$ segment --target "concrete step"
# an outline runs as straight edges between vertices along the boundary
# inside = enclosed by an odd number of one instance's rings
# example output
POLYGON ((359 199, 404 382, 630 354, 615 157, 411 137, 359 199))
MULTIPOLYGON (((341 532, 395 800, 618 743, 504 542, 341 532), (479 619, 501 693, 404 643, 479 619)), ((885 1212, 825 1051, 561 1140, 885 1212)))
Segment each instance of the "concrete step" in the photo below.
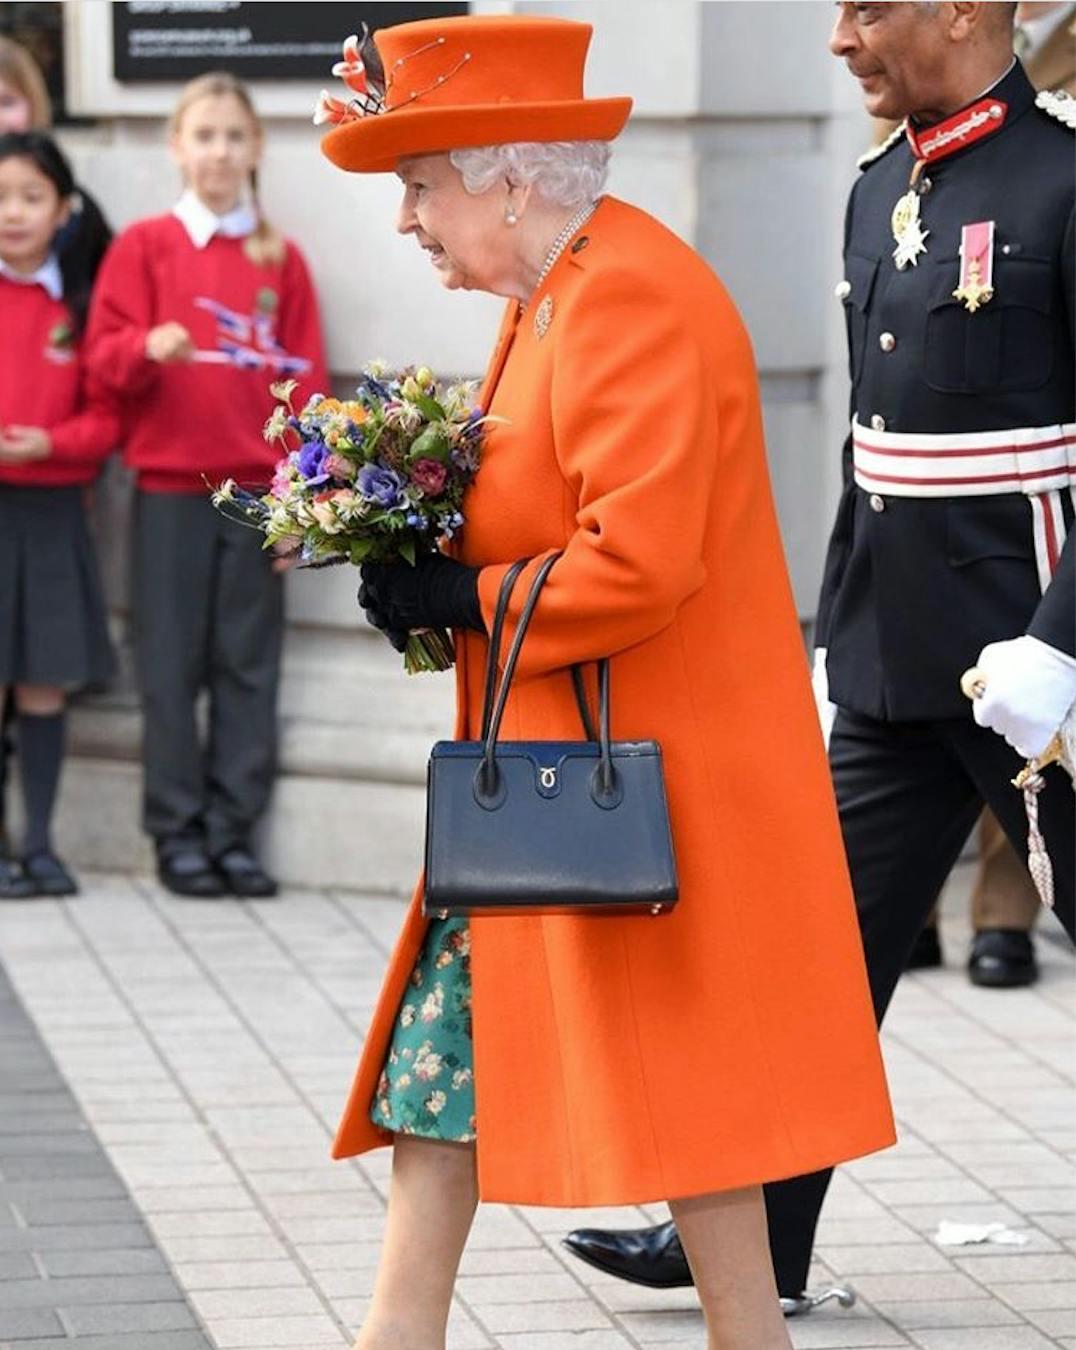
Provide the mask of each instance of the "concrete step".
MULTIPOLYGON (((421 863, 426 759, 433 741, 452 736, 455 684, 451 674, 406 677, 399 657, 376 632, 356 626, 356 631, 295 627, 288 628, 281 694, 281 773, 258 841, 267 862, 285 883, 399 893, 410 892, 421 863)), ((56 835, 59 846, 74 866, 127 870, 150 868, 153 852, 140 827, 140 713, 130 681, 122 681, 109 695, 80 700, 71 710, 69 744, 56 835)))

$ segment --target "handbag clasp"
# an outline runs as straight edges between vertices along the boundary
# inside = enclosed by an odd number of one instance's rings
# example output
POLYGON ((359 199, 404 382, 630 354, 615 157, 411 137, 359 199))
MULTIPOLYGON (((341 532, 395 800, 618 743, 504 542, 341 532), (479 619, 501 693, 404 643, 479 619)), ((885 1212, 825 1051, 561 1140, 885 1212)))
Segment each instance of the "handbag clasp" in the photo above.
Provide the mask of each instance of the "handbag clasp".
POLYGON ((554 789, 557 784, 557 769, 554 767, 542 767, 539 771, 539 775, 541 786, 546 789, 554 789))

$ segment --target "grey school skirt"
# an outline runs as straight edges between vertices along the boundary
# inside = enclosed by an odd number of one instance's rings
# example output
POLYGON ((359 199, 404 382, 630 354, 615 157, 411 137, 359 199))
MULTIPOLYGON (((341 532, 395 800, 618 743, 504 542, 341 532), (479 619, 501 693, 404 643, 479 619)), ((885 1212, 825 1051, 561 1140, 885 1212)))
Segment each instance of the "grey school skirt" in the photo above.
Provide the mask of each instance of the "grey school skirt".
POLYGON ((103 684, 112 676, 114 664, 96 555, 89 531, 82 487, 20 487, 0 483, 0 684, 7 686, 19 683, 61 686, 69 690, 103 684))

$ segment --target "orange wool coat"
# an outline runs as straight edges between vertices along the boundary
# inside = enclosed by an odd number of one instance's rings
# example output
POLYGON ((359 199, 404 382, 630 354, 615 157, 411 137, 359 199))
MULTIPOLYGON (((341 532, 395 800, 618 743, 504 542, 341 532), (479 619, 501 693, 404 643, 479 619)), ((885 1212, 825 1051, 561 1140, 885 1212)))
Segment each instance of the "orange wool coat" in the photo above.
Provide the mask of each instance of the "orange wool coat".
MULTIPOLYGON (((620 739, 654 738, 662 745, 681 887, 680 905, 669 916, 487 917, 471 922, 479 1186, 485 1200, 561 1206, 623 1204, 712 1192, 811 1171, 892 1144, 894 1132, 832 791, 768 482, 757 379, 749 339, 728 294, 705 263, 661 224, 629 205, 607 197, 524 310, 510 304, 485 385, 488 408, 504 421, 489 431, 477 483, 468 496, 461 558, 480 567, 480 598, 488 627, 505 566, 522 555, 535 557, 515 590, 515 616, 540 557, 563 548, 532 622, 502 733, 506 739, 578 739, 578 719, 566 666, 612 654, 612 731, 620 739), (544 337, 535 316, 553 305, 544 337)), ((369 1109, 395 1018, 424 930, 417 892, 404 924, 334 1147, 335 1157, 355 1155, 392 1139, 369 1121, 369 1109)), ((457 738, 473 738, 480 719, 486 638, 469 632, 459 641, 457 738)))

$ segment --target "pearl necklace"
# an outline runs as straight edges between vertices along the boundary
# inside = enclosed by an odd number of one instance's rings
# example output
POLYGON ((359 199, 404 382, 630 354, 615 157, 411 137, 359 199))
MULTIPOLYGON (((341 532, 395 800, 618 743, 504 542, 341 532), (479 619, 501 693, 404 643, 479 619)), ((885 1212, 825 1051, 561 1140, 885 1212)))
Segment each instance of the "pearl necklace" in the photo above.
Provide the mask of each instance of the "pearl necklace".
POLYGON ((535 284, 535 291, 539 288, 566 247, 574 234, 580 229, 596 210, 598 201, 588 202, 576 212, 557 235, 546 257, 535 284))

